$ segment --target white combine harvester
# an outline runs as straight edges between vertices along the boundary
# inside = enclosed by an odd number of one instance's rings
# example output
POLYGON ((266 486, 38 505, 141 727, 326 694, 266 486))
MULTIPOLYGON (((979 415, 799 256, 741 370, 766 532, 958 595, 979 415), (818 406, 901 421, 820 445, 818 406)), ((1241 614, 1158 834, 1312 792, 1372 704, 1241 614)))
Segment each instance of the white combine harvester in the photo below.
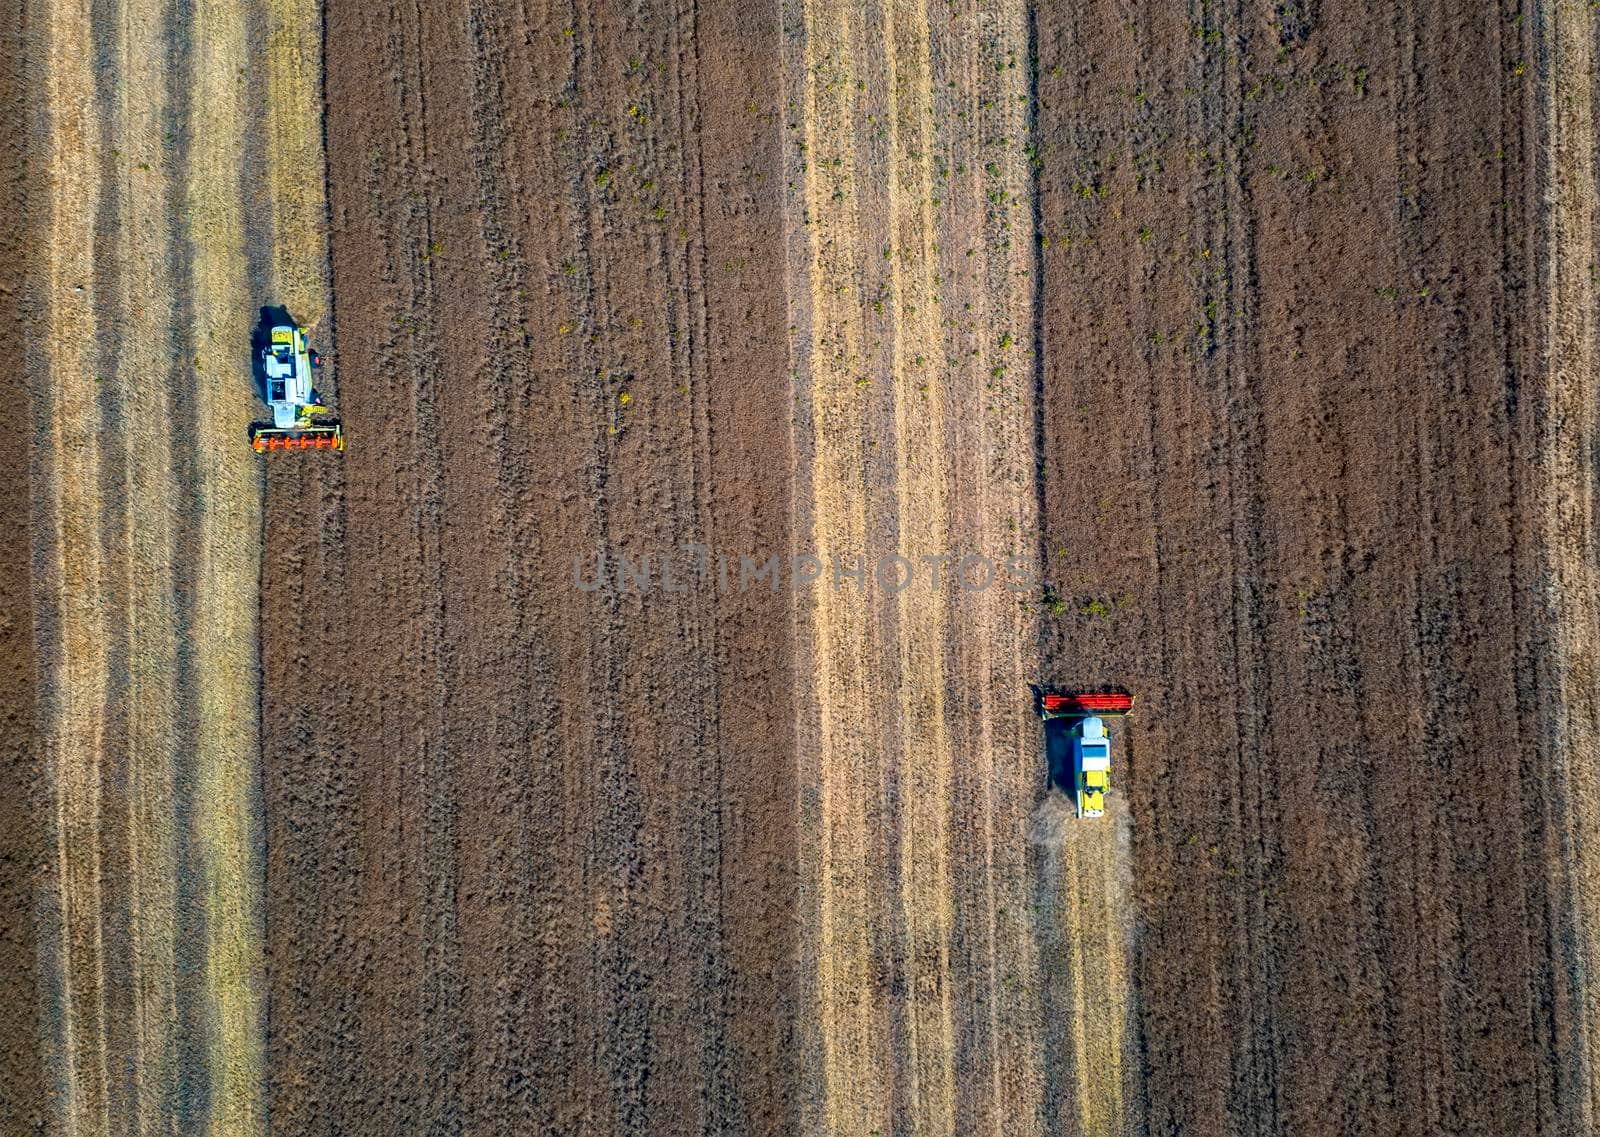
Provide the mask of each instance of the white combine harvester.
POLYGON ((341 451, 345 448, 342 427, 336 420, 318 417, 326 413, 312 385, 312 369, 320 365, 320 358, 309 348, 305 329, 290 324, 271 327, 269 340, 260 353, 265 400, 273 413, 272 424, 255 424, 251 429, 251 446, 258 453, 282 450, 328 449, 341 451))

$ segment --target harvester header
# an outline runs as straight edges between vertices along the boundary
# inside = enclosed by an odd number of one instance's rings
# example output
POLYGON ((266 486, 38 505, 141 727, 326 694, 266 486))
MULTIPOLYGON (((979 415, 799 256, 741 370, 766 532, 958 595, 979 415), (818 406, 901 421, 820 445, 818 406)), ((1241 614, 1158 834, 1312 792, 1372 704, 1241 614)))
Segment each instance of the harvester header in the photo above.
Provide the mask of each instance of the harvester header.
POLYGON ((344 451, 344 439, 341 426, 323 422, 293 433, 282 433, 270 428, 262 428, 255 431, 251 440, 252 448, 258 453, 285 450, 328 449, 344 451))
POLYGON ((1098 716, 1102 717, 1127 715, 1133 711, 1134 697, 1127 693, 1074 692, 1044 692, 1040 698, 1040 715, 1045 718, 1098 716))

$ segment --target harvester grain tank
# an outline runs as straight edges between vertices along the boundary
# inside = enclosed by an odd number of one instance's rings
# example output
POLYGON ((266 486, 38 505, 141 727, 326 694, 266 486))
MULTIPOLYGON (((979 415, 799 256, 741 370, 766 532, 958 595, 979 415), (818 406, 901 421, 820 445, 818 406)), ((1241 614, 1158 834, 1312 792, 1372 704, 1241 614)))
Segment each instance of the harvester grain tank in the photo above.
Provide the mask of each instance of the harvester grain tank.
POLYGON ((1079 818, 1094 818, 1102 816, 1105 810, 1104 799, 1111 792, 1110 779, 1110 741, 1103 720, 1096 716, 1091 716, 1078 721, 1073 740, 1073 766, 1075 774, 1075 803, 1079 818))
POLYGON ((1055 730, 1065 730, 1067 749, 1062 769, 1052 762, 1052 778, 1062 783, 1064 790, 1070 786, 1078 818, 1099 818, 1105 813, 1105 797, 1111 793, 1111 741, 1105 718, 1130 714, 1134 705, 1132 696, 1124 693, 1072 692, 1041 692, 1038 709, 1046 724, 1048 748, 1052 720, 1061 723, 1055 730))
POLYGON ((264 397, 274 416, 270 424, 254 424, 251 429, 251 446, 258 453, 286 450, 329 449, 341 452, 344 448, 344 435, 339 421, 325 417, 327 408, 321 405, 312 383, 312 370, 320 365, 320 358, 309 346, 305 329, 291 324, 274 325, 260 353, 264 397))

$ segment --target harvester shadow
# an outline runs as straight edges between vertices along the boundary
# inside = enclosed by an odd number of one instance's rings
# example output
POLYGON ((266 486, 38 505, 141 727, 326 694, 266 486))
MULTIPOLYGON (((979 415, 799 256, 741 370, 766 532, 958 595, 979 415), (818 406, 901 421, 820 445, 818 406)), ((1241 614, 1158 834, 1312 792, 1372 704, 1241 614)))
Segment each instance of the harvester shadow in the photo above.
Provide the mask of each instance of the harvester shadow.
POLYGON ((1072 765, 1072 720, 1061 718, 1043 720, 1046 760, 1050 785, 1070 794, 1075 793, 1075 782, 1072 765))
MULTIPOLYGON (((290 319, 287 309, 280 305, 264 305, 259 310, 259 318, 256 326, 252 329, 249 359, 249 365, 253 389, 259 402, 267 402, 267 389, 263 353, 270 343, 271 328, 288 323, 290 319)), ((270 425, 270 419, 246 425, 247 439, 253 442, 257 426, 270 425)))
POLYGON ((250 357, 250 370, 255 391, 263 403, 267 401, 266 376, 263 361, 263 353, 270 345, 272 328, 278 326, 297 326, 286 308, 280 305, 265 305, 260 308, 259 321, 252 331, 250 357))
MULTIPOLYGON (((1047 769, 1047 788, 1058 788, 1070 794, 1074 791, 1071 763, 1070 729, 1067 719, 1041 719, 1044 732, 1047 769)), ((1031 683, 1029 687, 1036 715, 1042 711, 1046 688, 1031 683)))

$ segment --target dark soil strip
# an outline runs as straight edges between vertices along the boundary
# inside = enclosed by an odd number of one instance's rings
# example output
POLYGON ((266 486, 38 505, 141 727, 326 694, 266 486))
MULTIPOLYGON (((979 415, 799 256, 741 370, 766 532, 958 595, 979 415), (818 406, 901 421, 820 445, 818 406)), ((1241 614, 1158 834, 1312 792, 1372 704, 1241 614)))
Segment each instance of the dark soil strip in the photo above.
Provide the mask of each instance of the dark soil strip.
MULTIPOLYGON (((0 545, 0 784, 7 788, 0 795, 0 1132, 23 1134, 42 1133, 45 1119, 45 1074, 39 1042, 43 977, 39 974, 34 901, 44 866, 48 801, 36 727, 37 676, 34 649, 33 551, 26 535, 32 531, 33 388, 13 382, 4 405, 4 434, 13 441, 0 452, 0 525, 10 537, 0 545)), ((37 353, 28 348, 30 320, 36 317, 28 298, 29 274, 39 268, 35 246, 46 219, 29 212, 29 200, 39 172, 30 163, 29 143, 35 99, 31 86, 38 72, 28 46, 38 39, 27 0, 6 0, 0 8, 0 117, 7 125, 0 157, 0 182, 11 223, 0 228, 0 352, 34 382, 42 382, 37 353)))
POLYGON ((789 402, 781 277, 758 267, 780 262, 782 229, 775 169, 778 31, 774 16, 520 7, 331 3, 327 9, 327 97, 339 405, 351 442, 343 460, 275 464, 269 473, 263 600, 263 762, 267 804, 271 1110, 275 1133, 789 1132, 794 1104, 787 979, 793 953, 793 758, 788 597, 694 582, 688 542, 737 553, 789 549, 789 402), (653 589, 578 590, 573 559, 592 578, 595 556, 652 561, 653 589), (663 593, 659 565, 668 553, 688 593, 663 593))

